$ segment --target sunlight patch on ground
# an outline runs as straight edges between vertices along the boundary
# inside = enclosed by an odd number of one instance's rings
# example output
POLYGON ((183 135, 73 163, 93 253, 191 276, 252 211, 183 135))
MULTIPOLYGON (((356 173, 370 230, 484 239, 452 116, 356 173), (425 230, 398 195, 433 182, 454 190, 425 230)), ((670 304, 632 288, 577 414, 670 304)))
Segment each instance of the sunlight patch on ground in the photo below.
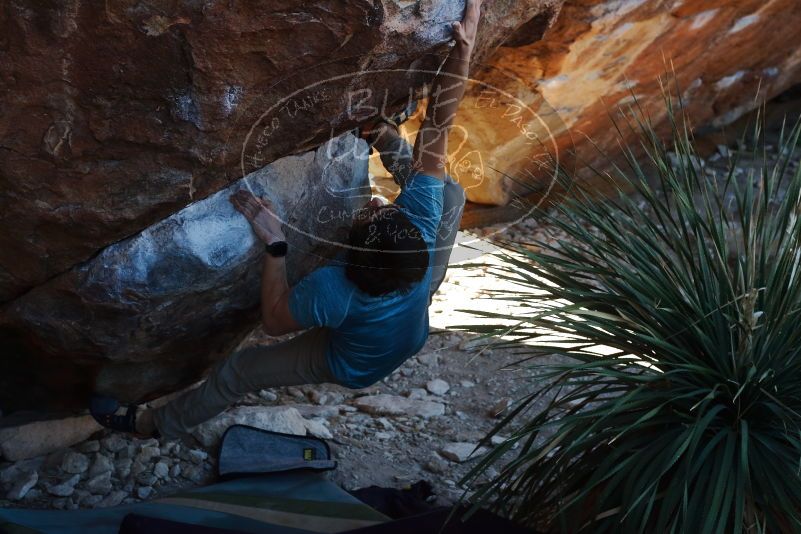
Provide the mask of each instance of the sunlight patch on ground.
MULTIPOLYGON (((507 292, 511 295, 522 293, 536 295, 529 287, 507 279, 493 271, 493 267, 499 267, 505 265, 500 255, 507 253, 493 244, 470 233, 459 231, 445 279, 434 297, 429 309, 430 327, 440 329, 460 329, 471 326, 493 324, 510 324, 510 320, 489 318, 473 315, 472 310, 521 318, 549 308, 559 308, 567 302, 547 298, 544 292, 540 292, 541 297, 537 299, 528 298, 523 301, 508 300, 494 297, 489 293, 507 292)), ((570 337, 556 331, 541 330, 543 337, 539 338, 537 346, 543 345, 567 347, 575 344, 570 337)), ((585 351, 604 355, 616 352, 612 347, 598 345, 585 349, 585 351)), ((535 344, 529 341, 522 344, 529 345, 535 344)), ((511 339, 507 335, 502 339, 511 339)))

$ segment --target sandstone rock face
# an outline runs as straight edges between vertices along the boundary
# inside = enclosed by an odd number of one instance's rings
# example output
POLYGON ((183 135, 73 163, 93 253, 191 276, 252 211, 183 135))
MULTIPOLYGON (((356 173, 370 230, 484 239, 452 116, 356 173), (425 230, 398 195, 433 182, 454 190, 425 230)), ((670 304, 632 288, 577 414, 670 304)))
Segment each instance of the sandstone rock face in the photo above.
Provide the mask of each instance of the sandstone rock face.
POLYGON ((608 116, 615 106, 625 106, 636 99, 659 129, 667 126, 664 103, 658 79, 661 75, 675 95, 677 91, 668 73, 676 78, 688 115, 696 128, 724 125, 801 80, 801 50, 788 44, 801 40, 801 10, 795 0, 566 0, 555 23, 540 41, 510 40, 486 61, 485 68, 473 74, 482 83, 473 85, 462 107, 450 140, 453 147, 464 141, 452 162, 470 201, 491 204, 506 204, 514 191, 527 191, 503 176, 502 172, 546 192, 551 177, 537 167, 543 150, 564 154, 574 146, 582 166, 602 161, 588 139, 615 155, 618 140, 608 116))
MULTIPOLYGON (((0 6, 0 291, 0 409, 84 407, 90 390, 112 391, 127 401, 146 399, 190 384, 240 340, 257 320, 259 258, 261 251, 243 219, 233 212, 226 198, 236 188, 248 186, 272 197, 292 224, 290 270, 293 280, 317 265, 347 224, 346 218, 365 191, 366 167, 355 139, 332 141, 382 109, 386 114, 401 107, 430 81, 448 49, 452 22, 461 18, 465 0, 336 0, 181 1, 157 5, 124 0, 98 6, 78 0, 43 5, 12 0, 0 6)), ((531 28, 529 20, 553 21, 563 0, 525 0, 492 2, 483 21, 475 58, 480 61, 517 31, 539 39, 548 24, 531 28)))
POLYGON ((327 143, 314 152, 282 158, 211 196, 194 203, 132 237, 106 247, 98 255, 9 303, 0 316, 0 325, 17 344, 0 361, 0 390, 9 409, 54 404, 63 406, 68 399, 85 403, 90 391, 106 392, 129 402, 189 385, 213 362, 229 352, 253 326, 258 317, 260 274, 264 246, 255 236, 245 218, 230 205, 229 197, 234 191, 245 187, 258 196, 269 196, 285 224, 288 240, 293 244, 286 263, 291 283, 318 265, 346 237, 351 217, 335 217, 331 214, 350 213, 368 201, 366 143, 348 134, 327 143))

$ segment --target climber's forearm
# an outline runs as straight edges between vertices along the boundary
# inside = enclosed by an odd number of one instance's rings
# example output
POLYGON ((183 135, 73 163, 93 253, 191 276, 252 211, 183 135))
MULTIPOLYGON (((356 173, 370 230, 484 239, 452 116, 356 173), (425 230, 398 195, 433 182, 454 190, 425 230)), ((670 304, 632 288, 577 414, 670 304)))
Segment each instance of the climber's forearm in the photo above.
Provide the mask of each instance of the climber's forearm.
POLYGON ((442 179, 446 174, 448 131, 453 122, 461 100, 464 94, 472 47, 457 44, 451 52, 441 70, 433 82, 425 119, 419 130, 415 143, 413 159, 416 171, 442 179))
MULTIPOLYGON (((275 336, 303 329, 292 317, 289 307, 289 299, 290 289, 287 281, 285 261, 283 257, 275 257, 266 252, 263 260, 260 291, 262 323, 266 334, 275 336)), ((282 222, 273 211, 272 204, 266 197, 259 199, 245 189, 240 189, 229 198, 232 204, 249 222, 253 231, 262 243, 269 244, 286 241, 282 228, 282 222)))
POLYGON ((443 130, 446 134, 448 128, 453 124, 459 105, 465 91, 472 51, 472 46, 462 45, 457 43, 446 60, 441 71, 434 80, 428 105, 426 117, 427 126, 443 130))

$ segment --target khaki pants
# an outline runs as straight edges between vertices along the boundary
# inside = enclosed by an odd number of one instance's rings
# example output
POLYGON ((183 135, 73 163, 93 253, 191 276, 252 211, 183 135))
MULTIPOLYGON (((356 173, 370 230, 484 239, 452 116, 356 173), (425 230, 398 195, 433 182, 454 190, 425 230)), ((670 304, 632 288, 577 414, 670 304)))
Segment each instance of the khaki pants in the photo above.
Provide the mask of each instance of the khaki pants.
MULTIPOLYGON (((154 411, 154 422, 161 435, 169 440, 186 436, 196 426, 222 412, 232 403, 249 393, 272 387, 336 382, 327 364, 328 328, 312 328, 282 343, 265 346, 253 346, 235 352, 216 366, 204 383, 154 411)), ((451 251, 455 241, 465 201, 463 188, 448 177, 445 182, 442 220, 439 227, 433 261, 430 297, 434 294, 444 279, 451 251)), ((411 148, 404 142, 389 156, 381 155, 385 165, 393 171, 397 181, 402 182, 410 168, 411 148)))

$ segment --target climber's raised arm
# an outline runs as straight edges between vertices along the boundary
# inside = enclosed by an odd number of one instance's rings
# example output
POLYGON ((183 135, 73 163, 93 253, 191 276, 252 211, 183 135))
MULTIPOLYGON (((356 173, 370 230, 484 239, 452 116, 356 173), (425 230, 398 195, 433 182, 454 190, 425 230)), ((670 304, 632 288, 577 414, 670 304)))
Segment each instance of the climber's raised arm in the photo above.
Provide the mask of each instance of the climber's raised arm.
POLYGON ((482 0, 467 0, 462 23, 456 22, 453 26, 455 45, 433 83, 430 93, 425 119, 416 138, 413 158, 415 169, 424 174, 443 179, 446 174, 446 163, 448 132, 452 124, 464 93, 481 10, 482 0))
MULTIPOLYGON (((284 257, 276 257, 266 253, 262 269, 261 294, 261 306, 262 324, 266 334, 276 336, 304 329, 294 320, 289 308, 289 301, 290 289, 287 281, 284 257)), ((280 222, 271 209, 270 203, 263 199, 259 199, 245 190, 240 190, 231 196, 231 201, 235 208, 247 218, 257 237, 267 245, 285 241, 280 222)))

